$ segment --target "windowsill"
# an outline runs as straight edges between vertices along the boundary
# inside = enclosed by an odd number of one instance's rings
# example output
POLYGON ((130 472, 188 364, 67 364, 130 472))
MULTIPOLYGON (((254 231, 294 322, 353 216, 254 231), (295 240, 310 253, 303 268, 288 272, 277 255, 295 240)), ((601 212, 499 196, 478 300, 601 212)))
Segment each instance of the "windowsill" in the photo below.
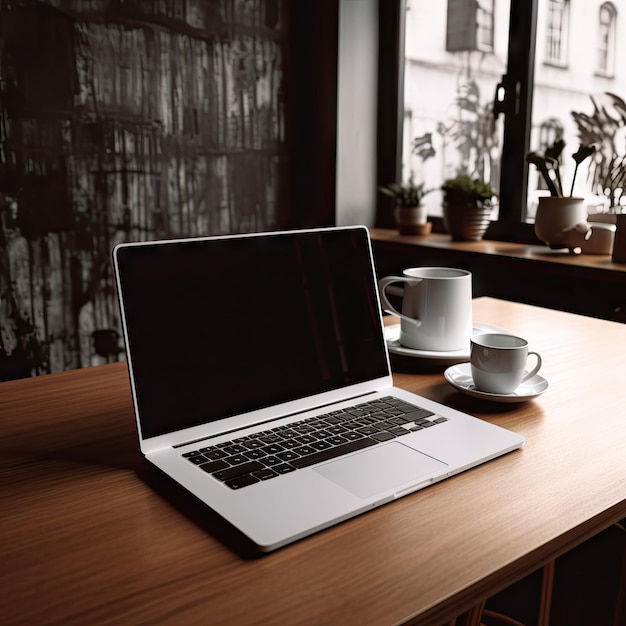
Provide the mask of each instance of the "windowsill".
POLYGON ((615 74, 613 73, 608 73, 600 71, 596 71, 593 75, 597 78, 608 80, 614 80, 615 78, 615 74))
POLYGON ((392 243, 396 245, 415 246, 426 248, 455 251, 475 255, 487 255, 526 260, 530 262, 547 263, 554 263, 581 268, 585 268, 611 272, 618 272, 626 274, 626 264, 613 263, 610 255, 595 255, 571 254, 564 250, 553 250, 544 245, 532 245, 511 242, 487 240, 468 242, 452 242, 449 235, 435 234, 424 237, 408 235, 400 235, 395 229, 370 229, 372 241, 383 243, 392 243))
POLYGON ((567 62, 561 62, 554 60, 545 60, 543 63, 544 66, 562 70, 566 70, 570 67, 569 66, 567 62))
POLYGON ((396 275, 408 267, 430 265, 460 267, 470 270, 474 276, 474 296, 486 295, 618 321, 626 322, 626 264, 614 263, 610 255, 575 255, 563 250, 553 250, 544 245, 488 240, 469 242, 452 242, 449 235, 433 234, 427 237, 401 235, 394 229, 371 229, 370 233, 379 276, 396 275))

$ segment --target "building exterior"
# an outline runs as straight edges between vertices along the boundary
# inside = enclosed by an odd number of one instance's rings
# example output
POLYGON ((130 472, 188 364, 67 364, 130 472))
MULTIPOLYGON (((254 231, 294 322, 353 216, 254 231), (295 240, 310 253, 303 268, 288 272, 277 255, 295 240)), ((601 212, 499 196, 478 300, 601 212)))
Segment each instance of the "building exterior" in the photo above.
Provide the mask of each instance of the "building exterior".
MULTIPOLYGON (((499 83, 507 70, 510 0, 450 0, 446 3, 435 3, 424 0, 408 0, 406 17, 405 116, 403 151, 404 177, 413 169, 430 187, 438 187, 444 178, 463 168, 483 175, 497 185, 502 142, 500 122, 494 123, 493 104, 499 83), (414 139, 430 136, 437 155, 425 162, 412 151, 414 139)), ((532 125, 530 150, 542 150, 559 135, 566 141, 562 166, 563 179, 571 180, 575 163, 569 157, 579 146, 579 129, 572 115, 573 111, 592 116, 594 112, 594 101, 616 120, 614 142, 618 154, 625 155, 624 112, 621 117, 607 91, 626 100, 626 65, 623 61, 626 43, 626 4, 621 0, 538 0, 532 125)), ((543 193, 539 176, 531 166, 529 174, 529 216, 532 217, 537 195, 543 193)), ((587 196, 595 204, 591 182, 582 168, 576 179, 575 194, 587 196)), ((433 193, 428 200, 433 213, 437 213, 440 197, 433 193)))

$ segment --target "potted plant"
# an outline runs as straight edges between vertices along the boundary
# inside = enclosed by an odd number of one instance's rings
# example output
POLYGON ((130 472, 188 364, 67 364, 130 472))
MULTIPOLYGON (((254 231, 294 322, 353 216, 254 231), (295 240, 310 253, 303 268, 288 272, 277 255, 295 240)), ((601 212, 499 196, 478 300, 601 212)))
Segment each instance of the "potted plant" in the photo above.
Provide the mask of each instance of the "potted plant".
POLYGON ((536 167, 542 176, 552 197, 573 197, 573 192, 575 181, 579 166, 582 162, 593 154, 596 150, 594 145, 580 145, 578 151, 571 155, 575 162, 575 168, 571 184, 569 195, 565 196, 560 171, 560 166, 561 156, 565 146, 565 141, 561 138, 546 148, 545 152, 542 154, 532 151, 526 154, 526 161, 536 167))
POLYGON ((411 173, 407 182, 393 183, 379 187, 379 191, 394 200, 395 204, 394 214, 398 228, 400 234, 422 235, 429 234, 431 225, 427 220, 427 210, 423 203, 424 196, 432 190, 425 188, 425 183, 415 183, 413 171, 411 173))
POLYGON ((592 114, 573 111, 571 113, 578 130, 579 139, 583 145, 595 145, 598 149, 594 152, 589 168, 589 180, 593 193, 605 198, 607 203, 607 212, 604 216, 610 222, 615 223, 615 215, 621 213, 622 198, 625 197, 626 181, 626 144, 624 140, 624 130, 626 126, 626 101, 614 93, 606 92, 602 101, 598 102, 594 97, 590 96, 593 107, 592 114))
POLYGON ((460 174, 452 178, 445 180, 441 188, 444 195, 443 210, 444 224, 452 239, 458 241, 476 241, 482 238, 489 224, 493 201, 496 194, 490 183, 476 177, 472 177, 466 174, 460 174))
POLYGON ((535 221, 535 233, 540 240, 553 248, 561 248, 566 247, 573 251, 591 236, 591 228, 587 222, 587 209, 583 198, 572 196, 579 165, 595 152, 595 146, 581 146, 572 156, 575 162, 575 169, 569 191, 569 195, 565 195, 560 169, 561 156, 565 146, 563 139, 559 139, 546 149, 544 153, 530 152, 526 154, 526 161, 537 168, 544 180, 550 195, 539 198, 535 221))

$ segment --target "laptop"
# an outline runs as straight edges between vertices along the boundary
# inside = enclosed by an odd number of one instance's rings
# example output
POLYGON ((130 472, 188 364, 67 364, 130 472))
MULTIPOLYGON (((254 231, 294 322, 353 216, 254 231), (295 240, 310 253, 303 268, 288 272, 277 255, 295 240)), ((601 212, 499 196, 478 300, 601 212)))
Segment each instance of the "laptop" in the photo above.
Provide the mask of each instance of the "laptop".
POLYGON ((523 436, 393 386, 389 357, 385 341, 369 233, 365 226, 353 226, 121 244, 114 247, 113 258, 140 449, 146 459, 246 536, 258 551, 271 551, 523 446, 523 436))

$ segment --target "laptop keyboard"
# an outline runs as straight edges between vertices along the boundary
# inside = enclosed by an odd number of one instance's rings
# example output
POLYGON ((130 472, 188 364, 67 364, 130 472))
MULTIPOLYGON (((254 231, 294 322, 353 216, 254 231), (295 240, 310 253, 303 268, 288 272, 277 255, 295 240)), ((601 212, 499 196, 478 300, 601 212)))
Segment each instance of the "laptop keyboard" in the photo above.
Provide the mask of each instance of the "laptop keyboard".
POLYGON ((238 489, 294 471, 387 441, 414 431, 432 427, 448 419, 394 397, 385 397, 264 431, 184 453, 185 458, 232 489, 238 489))

